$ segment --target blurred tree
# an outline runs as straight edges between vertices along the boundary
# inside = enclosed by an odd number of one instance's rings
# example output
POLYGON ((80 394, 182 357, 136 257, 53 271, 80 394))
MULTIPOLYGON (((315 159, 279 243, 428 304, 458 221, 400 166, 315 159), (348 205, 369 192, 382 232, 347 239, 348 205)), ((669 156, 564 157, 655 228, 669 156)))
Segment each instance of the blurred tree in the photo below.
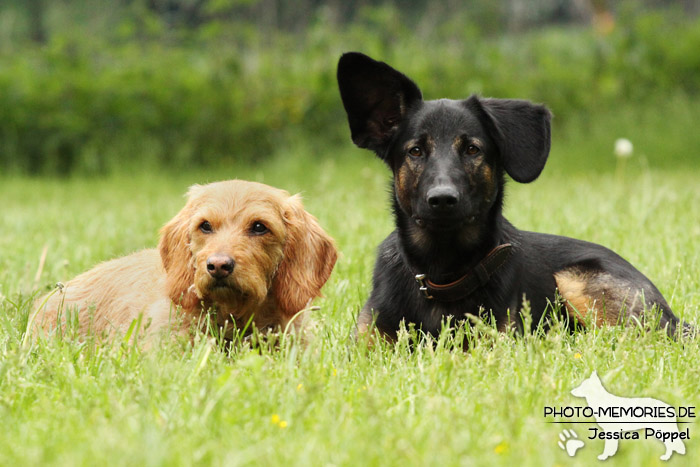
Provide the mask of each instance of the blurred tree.
POLYGON ((209 0, 146 0, 148 8, 163 17, 170 26, 185 25, 183 26, 194 27, 199 26, 205 19, 205 11, 209 0))
POLYGON ((29 16, 30 39, 38 43, 45 43, 47 40, 47 33, 45 27, 45 6, 43 0, 26 0, 26 5, 29 16))

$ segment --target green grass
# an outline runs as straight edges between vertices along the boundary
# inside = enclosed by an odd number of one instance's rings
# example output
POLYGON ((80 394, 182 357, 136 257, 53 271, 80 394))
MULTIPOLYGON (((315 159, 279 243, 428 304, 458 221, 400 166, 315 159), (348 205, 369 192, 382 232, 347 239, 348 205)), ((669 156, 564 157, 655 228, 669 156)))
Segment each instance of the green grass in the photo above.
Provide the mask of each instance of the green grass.
MULTIPOLYGON (((0 181, 0 418, 0 465, 500 465, 595 465, 604 443, 590 440, 573 460, 556 446, 561 426, 544 423, 544 405, 586 405, 568 392, 596 368, 610 392, 628 396, 652 396, 676 405, 699 406, 700 352, 697 342, 672 343, 657 333, 638 333, 632 329, 602 329, 571 336, 557 329, 544 336, 515 337, 488 331, 472 336, 473 348, 465 353, 458 349, 462 331, 408 352, 409 333, 397 343, 369 350, 349 340, 355 317, 369 292, 375 247, 393 229, 388 207, 388 171, 368 153, 349 148, 327 152, 317 163, 306 153, 320 150, 296 145, 285 155, 256 168, 231 166, 216 170, 182 173, 138 173, 97 180, 9 178, 0 181), (157 244, 157 229, 181 208, 186 186, 224 178, 253 179, 304 194, 306 206, 337 241, 342 254, 315 316, 322 322, 317 339, 306 348, 286 344, 276 351, 242 345, 228 354, 201 338, 192 346, 172 343, 145 353, 120 342, 99 346, 58 339, 21 347, 30 296, 101 261, 157 244), (43 247, 48 253, 41 277, 34 281, 43 247)), ((623 171, 566 170, 567 145, 556 143, 552 166, 532 185, 508 185, 507 215, 519 228, 567 235, 604 244, 627 258, 655 282, 678 315, 700 323, 700 215, 700 170, 650 170, 634 158, 623 171)), ((662 444, 657 441, 623 441, 609 465, 661 465, 662 444)), ((674 455, 670 465, 692 465, 700 458, 696 426, 692 425, 686 456, 674 455)), ((580 437, 586 437, 588 425, 576 425, 580 437)))

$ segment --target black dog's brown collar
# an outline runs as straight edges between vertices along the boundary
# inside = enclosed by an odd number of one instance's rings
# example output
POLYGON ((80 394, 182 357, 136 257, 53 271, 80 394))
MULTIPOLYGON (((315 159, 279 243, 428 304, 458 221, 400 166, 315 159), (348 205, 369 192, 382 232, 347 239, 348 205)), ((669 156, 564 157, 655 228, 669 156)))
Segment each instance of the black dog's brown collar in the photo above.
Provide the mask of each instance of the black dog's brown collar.
POLYGON ((447 284, 436 284, 426 278, 426 274, 416 274, 415 279, 419 285, 419 289, 423 294, 426 299, 434 299, 438 301, 451 302, 463 299, 488 282, 490 278, 497 269, 506 262, 512 253, 512 244, 508 243, 497 246, 491 250, 488 255, 471 270, 463 276, 455 281, 447 284))

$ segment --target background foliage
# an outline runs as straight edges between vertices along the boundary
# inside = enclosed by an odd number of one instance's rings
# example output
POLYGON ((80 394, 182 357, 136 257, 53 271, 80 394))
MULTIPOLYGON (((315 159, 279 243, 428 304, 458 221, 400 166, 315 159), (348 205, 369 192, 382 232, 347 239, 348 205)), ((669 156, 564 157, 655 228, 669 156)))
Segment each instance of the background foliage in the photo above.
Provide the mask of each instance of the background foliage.
MULTIPOLYGON (((700 116, 700 20, 695 14, 699 2, 674 2, 671 8, 648 10, 650 2, 627 3, 613 9, 602 2, 489 2, 415 1, 293 2, 266 0, 150 0, 31 2, 7 1, 0 8, 0 172, 37 174, 104 173, 127 167, 174 168, 266 159, 300 139, 313 140, 312 151, 326 153, 349 140, 335 81, 335 65, 341 52, 358 49, 394 65, 416 80, 428 98, 444 97, 461 98, 476 92, 486 96, 526 98, 546 103, 555 112, 555 132, 575 144, 594 139, 599 120, 650 118, 661 134, 673 133, 675 126, 662 116, 673 113, 692 121, 700 116)), ((675 165, 695 162, 680 148, 669 162, 669 142, 640 135, 652 163, 675 165)), ((610 140, 587 143, 593 153, 609 154, 610 140)), ((699 145, 700 136, 684 135, 699 145)))

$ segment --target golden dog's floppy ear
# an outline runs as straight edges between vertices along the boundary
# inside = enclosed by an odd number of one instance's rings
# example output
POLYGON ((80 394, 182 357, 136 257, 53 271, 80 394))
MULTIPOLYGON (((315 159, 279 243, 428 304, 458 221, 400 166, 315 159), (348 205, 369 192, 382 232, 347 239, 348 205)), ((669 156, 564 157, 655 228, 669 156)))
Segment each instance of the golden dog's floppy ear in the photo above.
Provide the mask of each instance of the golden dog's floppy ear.
POLYGON ((192 254, 189 245, 189 227, 190 219, 194 212, 194 207, 192 201, 193 193, 198 187, 194 186, 188 192, 189 200, 182 210, 160 230, 161 236, 158 247, 163 265, 166 272, 166 286, 168 295, 175 305, 180 305, 186 309, 194 308, 198 300, 195 293, 190 288, 194 283, 194 268, 192 254))
POLYGON ((284 256, 274 279, 272 290, 278 302, 281 311, 286 317, 290 318, 305 307, 310 300, 320 295, 320 290, 329 277, 337 259, 337 253, 333 239, 322 229, 315 218, 304 210, 299 195, 294 195, 287 200, 287 206, 284 213, 285 222, 287 226, 287 235, 284 250, 284 256))

